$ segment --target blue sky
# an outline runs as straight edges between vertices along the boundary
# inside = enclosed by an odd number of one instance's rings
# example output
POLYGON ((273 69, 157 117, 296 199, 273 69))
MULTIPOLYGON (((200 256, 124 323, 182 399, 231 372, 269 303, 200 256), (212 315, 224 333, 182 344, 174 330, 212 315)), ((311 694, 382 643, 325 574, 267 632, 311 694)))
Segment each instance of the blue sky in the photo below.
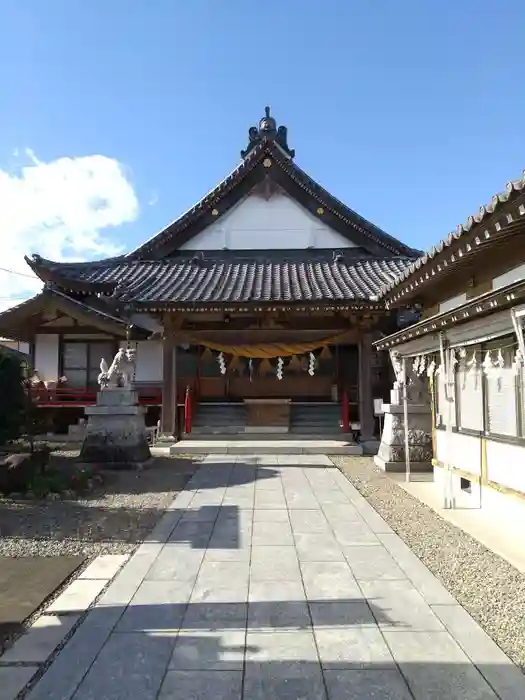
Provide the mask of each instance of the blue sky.
MULTIPOLYGON (((296 149, 296 162, 321 184, 361 214, 410 245, 428 249, 525 168, 524 93, 519 79, 525 55, 525 3, 521 1, 460 0, 440 3, 423 0, 149 0, 0 0, 0 198, 9 203, 0 214, 5 267, 23 271, 22 253, 36 251, 53 258, 93 258, 136 247, 202 197, 236 165, 250 125, 257 123, 267 103, 279 122, 288 125, 290 146, 296 149), (109 210, 98 211, 101 201, 109 210)), ((0 272, 0 305, 8 295, 16 299, 27 293, 29 279, 0 272)))

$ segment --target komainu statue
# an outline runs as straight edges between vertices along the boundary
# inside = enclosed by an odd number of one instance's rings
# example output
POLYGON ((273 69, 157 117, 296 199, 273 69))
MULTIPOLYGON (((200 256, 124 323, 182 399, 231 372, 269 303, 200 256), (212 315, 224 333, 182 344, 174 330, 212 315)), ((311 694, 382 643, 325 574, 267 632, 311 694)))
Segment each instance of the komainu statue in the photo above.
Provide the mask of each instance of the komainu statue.
POLYGON ((124 388, 131 389, 135 370, 136 356, 136 351, 131 348, 126 349, 120 348, 114 358, 109 369, 106 360, 102 358, 100 364, 100 373, 98 376, 98 383, 101 390, 108 389, 124 388))

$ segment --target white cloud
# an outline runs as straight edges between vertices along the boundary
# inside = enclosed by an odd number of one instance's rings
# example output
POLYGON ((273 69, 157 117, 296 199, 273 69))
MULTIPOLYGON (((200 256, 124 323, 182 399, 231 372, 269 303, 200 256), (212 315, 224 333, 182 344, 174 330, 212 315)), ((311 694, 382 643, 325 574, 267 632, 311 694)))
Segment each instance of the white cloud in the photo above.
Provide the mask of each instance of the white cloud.
MULTIPOLYGON (((121 166, 116 160, 100 155, 73 158, 63 157, 47 163, 39 161, 31 150, 26 149, 25 155, 30 162, 15 173, 0 169, 0 267, 31 275, 23 256, 38 253, 43 257, 59 261, 86 260, 111 256, 123 253, 123 247, 112 240, 105 230, 133 220, 137 217, 139 208, 136 195, 121 166)), ((37 292, 41 287, 41 281, 0 271, 0 309, 4 309, 37 292)))

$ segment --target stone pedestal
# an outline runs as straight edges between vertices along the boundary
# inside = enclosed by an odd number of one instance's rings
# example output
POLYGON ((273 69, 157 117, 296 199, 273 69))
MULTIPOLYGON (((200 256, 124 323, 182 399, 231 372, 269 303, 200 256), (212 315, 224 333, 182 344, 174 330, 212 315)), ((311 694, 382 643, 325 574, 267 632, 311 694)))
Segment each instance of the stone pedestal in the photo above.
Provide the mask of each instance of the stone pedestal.
POLYGON ((144 409, 138 405, 138 392, 125 388, 106 389, 97 394, 97 405, 85 408, 85 413, 88 418, 86 432, 79 459, 84 462, 93 462, 109 468, 135 468, 144 464, 151 456, 145 433, 144 409))
MULTIPOLYGON (((405 449, 404 418, 403 404, 383 404, 384 412, 384 420, 380 448, 374 459, 375 464, 385 471, 402 472, 406 471, 405 449)), ((408 428, 410 463, 411 471, 418 472, 432 471, 432 416, 429 404, 408 403, 408 428)))

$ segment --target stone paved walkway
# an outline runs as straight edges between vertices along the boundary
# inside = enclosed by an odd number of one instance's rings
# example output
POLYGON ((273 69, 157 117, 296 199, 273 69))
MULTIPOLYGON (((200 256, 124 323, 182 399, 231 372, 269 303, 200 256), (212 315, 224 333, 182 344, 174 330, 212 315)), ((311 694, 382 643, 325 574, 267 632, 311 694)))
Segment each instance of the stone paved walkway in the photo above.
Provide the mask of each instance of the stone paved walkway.
POLYGON ((208 458, 145 543, 120 572, 30 694, 30 700, 236 700, 421 700, 443 698, 450 700, 515 700, 525 696, 525 678, 474 622, 325 456, 228 456, 208 458))

